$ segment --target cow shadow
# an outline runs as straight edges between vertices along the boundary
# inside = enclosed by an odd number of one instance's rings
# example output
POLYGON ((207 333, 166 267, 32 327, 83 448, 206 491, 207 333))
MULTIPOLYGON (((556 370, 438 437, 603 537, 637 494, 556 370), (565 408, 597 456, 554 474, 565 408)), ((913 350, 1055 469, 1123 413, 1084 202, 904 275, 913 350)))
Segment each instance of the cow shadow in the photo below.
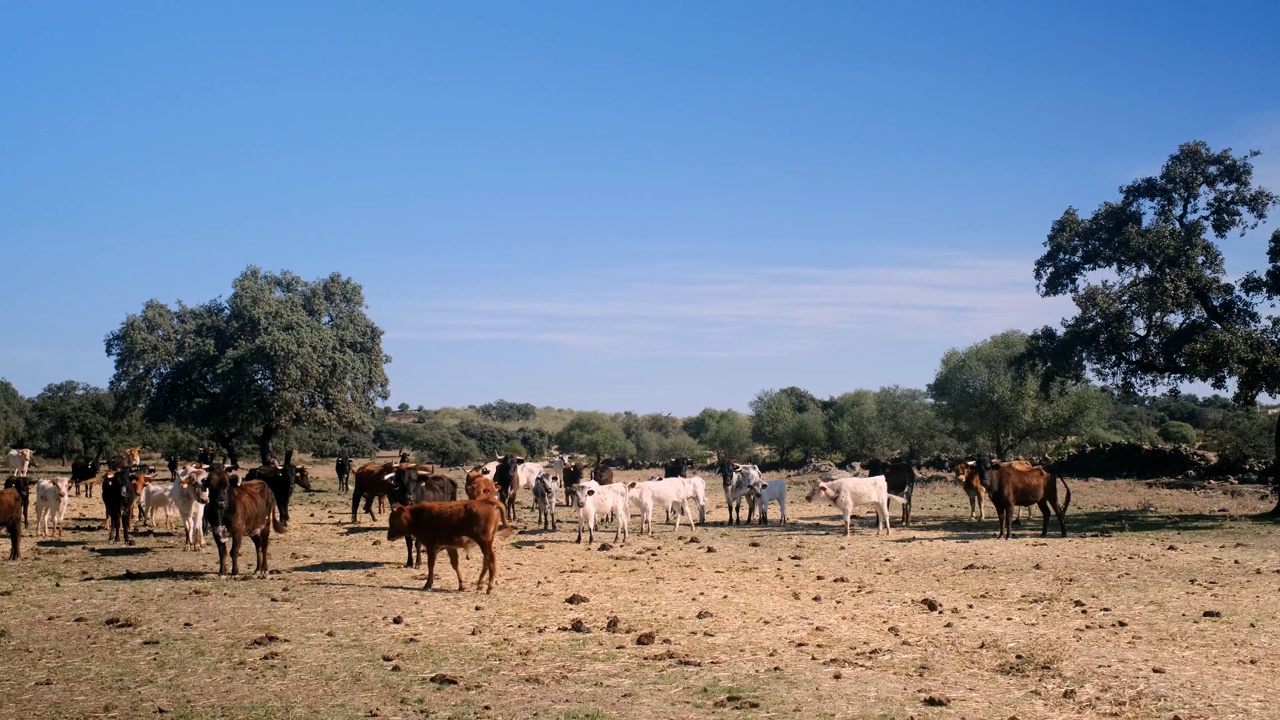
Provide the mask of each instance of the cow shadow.
POLYGON ((122 546, 120 547, 102 547, 88 548, 93 552, 105 557, 120 557, 135 556, 145 554, 152 552, 152 548, 135 546, 122 546))
POLYGON ((402 566, 402 564, 374 561, 360 561, 351 560, 347 561, 333 561, 308 564, 294 567, 293 572, 321 572, 351 570, 369 570, 381 568, 402 566))
POLYGON ((350 526, 345 529, 345 535, 357 535, 375 532, 380 533, 387 531, 385 527, 371 526, 350 526))
MULTIPOLYGON (((1125 533, 1194 532, 1218 530, 1227 522, 1239 521, 1274 524, 1274 520, 1268 516, 1197 513, 1187 514, 1167 514, 1127 511, 1106 510, 1075 513, 1068 512, 1065 519, 1069 537, 1100 536, 1104 537, 1125 533)), ((969 541, 995 538, 999 521, 991 515, 984 520, 969 520, 963 517, 945 518, 917 517, 911 526, 894 525, 895 532, 921 530, 941 532, 944 540, 969 541)), ((1031 520, 1024 518, 1012 525, 1012 532, 1015 538, 1039 537, 1044 527, 1044 521, 1037 508, 1031 520)), ((1062 538, 1056 516, 1051 511, 1048 533, 1048 538, 1062 538)), ((913 542, 928 538, 893 538, 897 542, 913 542)))
POLYGON ((38 547, 60 548, 76 546, 83 546, 88 544, 88 541, 58 540, 40 540, 35 543, 38 547))
POLYGON ((214 574, 210 572, 191 570, 179 570, 167 569, 165 570, 136 572, 127 570, 121 574, 100 577, 101 580, 112 581, 131 581, 168 579, 177 580, 198 580, 214 574))

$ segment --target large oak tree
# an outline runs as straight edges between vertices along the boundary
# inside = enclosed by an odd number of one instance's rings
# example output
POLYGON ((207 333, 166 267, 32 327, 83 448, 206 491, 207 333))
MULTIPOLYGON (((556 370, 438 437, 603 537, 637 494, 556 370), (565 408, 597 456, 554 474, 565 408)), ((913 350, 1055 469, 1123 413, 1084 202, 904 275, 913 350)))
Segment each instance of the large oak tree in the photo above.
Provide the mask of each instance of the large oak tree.
MULTIPOLYGON (((1125 391, 1144 390, 1191 381, 1203 381, 1220 390, 1234 382, 1234 401, 1251 405, 1260 394, 1280 394, 1280 318, 1274 307, 1280 296, 1280 229, 1270 236, 1267 271, 1235 280, 1228 276, 1219 242, 1257 228, 1280 201, 1276 193, 1254 184, 1252 160, 1259 152, 1234 155, 1230 149, 1215 151, 1199 140, 1181 145, 1155 176, 1142 178, 1119 188, 1119 199, 1102 203, 1091 215, 1083 217, 1071 206, 1053 224, 1034 270, 1041 296, 1071 295, 1079 314, 1063 321, 1060 328, 1043 327, 1032 336, 1033 354, 1059 374, 1082 376, 1087 372, 1125 391)), ((1276 427, 1275 446, 1280 452, 1280 427, 1276 427)))
POLYGON ((150 422, 169 422, 210 435, 235 463, 237 442, 253 441, 264 464, 270 462, 272 441, 290 427, 353 428, 369 432, 377 401, 390 397, 384 365, 391 360, 381 348, 382 331, 366 314, 361 285, 337 273, 309 282, 288 271, 275 274, 250 266, 233 282, 231 295, 194 306, 147 301, 139 314, 131 315, 106 340, 106 351, 116 364, 110 387, 122 398, 138 406, 150 422))

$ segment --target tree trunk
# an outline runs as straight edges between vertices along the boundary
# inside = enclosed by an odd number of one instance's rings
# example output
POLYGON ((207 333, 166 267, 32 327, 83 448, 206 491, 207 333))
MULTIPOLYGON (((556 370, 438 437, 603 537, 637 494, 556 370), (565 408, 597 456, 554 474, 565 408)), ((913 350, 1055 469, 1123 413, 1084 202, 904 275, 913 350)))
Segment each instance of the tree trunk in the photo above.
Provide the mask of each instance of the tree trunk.
MULTIPOLYGON (((1280 413, 1278 413, 1276 427, 1274 435, 1274 452, 1273 461, 1271 467, 1271 480, 1273 487, 1273 491, 1277 491, 1278 496, 1280 496, 1280 488, 1275 487, 1280 483, 1280 413)), ((1271 510, 1269 514, 1275 516, 1280 516, 1280 497, 1278 497, 1276 506, 1271 510)))
POLYGON ((258 443, 261 463, 262 467, 271 465, 271 443, 277 432, 277 427, 268 425, 264 427, 258 439, 258 443))

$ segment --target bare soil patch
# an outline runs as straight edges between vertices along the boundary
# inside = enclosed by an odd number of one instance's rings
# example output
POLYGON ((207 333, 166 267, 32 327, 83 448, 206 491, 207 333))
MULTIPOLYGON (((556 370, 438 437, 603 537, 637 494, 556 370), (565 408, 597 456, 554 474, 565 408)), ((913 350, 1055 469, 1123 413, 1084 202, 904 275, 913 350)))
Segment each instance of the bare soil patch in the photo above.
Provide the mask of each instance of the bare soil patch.
MULTIPOLYGON (((1134 481, 1073 481, 1067 538, 1039 538, 1040 520, 1024 521, 1011 542, 994 540, 995 520, 969 522, 967 500, 958 485, 940 480, 917 487, 916 525, 877 538, 871 513, 860 514, 854 536, 845 539, 832 507, 805 502, 802 477, 789 484, 788 526, 728 527, 718 478, 708 477, 708 525, 697 528, 698 543, 658 522, 653 535, 615 543, 611 526, 598 538, 612 549, 574 544, 574 522, 553 533, 533 529, 535 514, 522 497, 521 532, 500 546, 498 583, 492 594, 421 589, 426 573, 403 568, 404 544, 385 540, 385 519, 349 526, 350 498, 338 495, 331 475, 321 474, 318 493, 295 493, 290 531, 272 538, 270 579, 218 579, 215 550, 187 554, 178 531, 141 530, 132 549, 106 543, 100 499, 73 498, 63 540, 24 538, 24 559, 0 564, 0 704, 31 718, 103 717, 280 718, 306 717, 463 718, 1045 718, 1068 717, 1173 718, 1276 717, 1269 689, 1280 666, 1274 605, 1280 585, 1280 547, 1274 523, 1254 517, 1272 506, 1263 488, 1225 485, 1193 493, 1134 481)), ((479 556, 462 561, 469 587, 478 573, 479 556)))

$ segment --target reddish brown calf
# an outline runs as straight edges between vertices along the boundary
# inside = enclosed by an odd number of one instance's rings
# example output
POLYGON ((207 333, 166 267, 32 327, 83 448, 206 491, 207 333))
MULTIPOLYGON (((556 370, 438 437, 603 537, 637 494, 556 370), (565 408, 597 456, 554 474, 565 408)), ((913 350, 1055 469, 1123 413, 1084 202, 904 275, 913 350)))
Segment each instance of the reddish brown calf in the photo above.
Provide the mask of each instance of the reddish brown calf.
POLYGON ((238 556, 243 536, 249 536, 255 545, 256 557, 255 574, 265 578, 268 573, 268 547, 271 530, 282 533, 286 530, 276 517, 276 503, 271 491, 264 481, 256 480, 242 483, 223 468, 215 468, 208 475, 209 500, 205 517, 213 531, 213 537, 219 553, 219 575, 225 574, 228 554, 227 537, 230 541, 231 575, 238 575, 238 556))
MULTIPOLYGON (((388 541, 410 536, 427 548, 428 576, 424 589, 431 589, 434 581, 434 565, 439 549, 446 549, 458 579, 459 591, 465 589, 459 566, 457 550, 474 544, 479 546, 483 554, 482 569, 477 581, 476 590, 488 576, 487 592, 491 593, 496 580, 496 558, 493 544, 504 510, 490 500, 469 500, 453 502, 429 502, 393 507, 389 516, 388 541)), ((502 534, 511 534, 509 529, 502 534)))
POLYGON ((984 456, 978 459, 976 467, 981 485, 985 489, 997 511, 1000 523, 1000 531, 996 537, 1010 538, 1013 517, 1016 507, 1037 505, 1040 509, 1044 519, 1042 537, 1048 536, 1049 512, 1051 506, 1059 521, 1062 537, 1067 535, 1064 516, 1071 499, 1071 492, 1065 481, 1061 480, 1066 496, 1060 506, 1058 501, 1057 488, 1058 477, 1045 468, 1021 462, 999 463, 993 464, 984 456))
POLYGON ((11 489, 0 490, 0 527, 7 528, 10 538, 11 550, 8 560, 17 560, 20 556, 20 538, 22 527, 22 501, 17 489, 11 489))

